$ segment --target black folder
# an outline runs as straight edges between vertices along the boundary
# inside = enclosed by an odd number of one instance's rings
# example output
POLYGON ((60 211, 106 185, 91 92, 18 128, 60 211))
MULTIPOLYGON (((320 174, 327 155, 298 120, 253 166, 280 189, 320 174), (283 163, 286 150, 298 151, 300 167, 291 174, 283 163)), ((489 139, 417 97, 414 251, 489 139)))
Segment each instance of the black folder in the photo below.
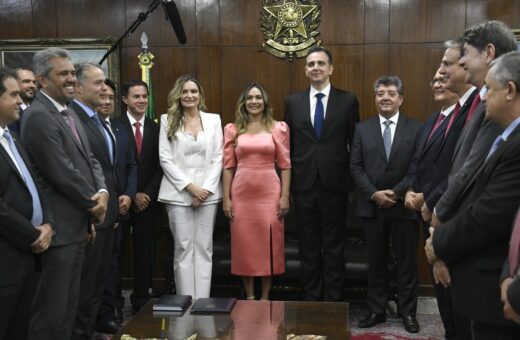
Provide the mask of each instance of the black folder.
POLYGON ((153 306, 153 311, 156 312, 160 311, 163 312, 182 312, 186 310, 191 304, 192 298, 190 295, 162 295, 159 299, 153 306))
POLYGON ((237 300, 236 298, 198 298, 193 305, 191 309, 191 314, 221 314, 230 313, 237 300))

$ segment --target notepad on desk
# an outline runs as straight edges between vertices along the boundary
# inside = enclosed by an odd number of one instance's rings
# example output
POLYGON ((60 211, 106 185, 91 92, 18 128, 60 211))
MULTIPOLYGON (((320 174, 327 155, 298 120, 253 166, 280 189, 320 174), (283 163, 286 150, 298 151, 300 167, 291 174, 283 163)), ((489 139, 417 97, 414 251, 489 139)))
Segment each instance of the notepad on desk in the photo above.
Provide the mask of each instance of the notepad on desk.
POLYGON ((193 305, 190 312, 192 314, 221 314, 230 313, 237 300, 236 298, 198 298, 193 305))
POLYGON ((191 304, 193 298, 189 295, 162 295, 159 299, 153 306, 153 312, 184 312, 191 304))

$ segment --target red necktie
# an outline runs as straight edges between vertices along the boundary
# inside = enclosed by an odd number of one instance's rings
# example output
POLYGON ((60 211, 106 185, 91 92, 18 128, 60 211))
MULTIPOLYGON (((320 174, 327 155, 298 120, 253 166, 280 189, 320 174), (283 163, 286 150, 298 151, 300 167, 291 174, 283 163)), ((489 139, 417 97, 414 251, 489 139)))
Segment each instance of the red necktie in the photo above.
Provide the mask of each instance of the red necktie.
POLYGON ((512 235, 511 237, 509 251, 509 267, 510 277, 514 277, 518 265, 520 246, 520 208, 517 213, 513 227, 512 235))
POLYGON ((432 130, 431 131, 427 141, 429 142, 431 138, 440 125, 444 119, 445 117, 442 112, 440 112, 436 122, 432 130))
POLYGON ((480 93, 476 95, 472 103, 470 108, 464 125, 467 125, 468 123, 471 119, 477 106, 480 102, 481 101, 480 94, 480 93))
POLYGON ((139 160, 141 158, 141 154, 143 137, 140 129, 141 125, 141 123, 140 122, 136 122, 133 124, 135 127, 135 139, 138 156, 139 160))
POLYGON ((457 118, 460 112, 460 109, 461 107, 459 102, 458 101, 451 115, 450 120, 446 129, 445 133, 445 137, 446 137, 454 121, 456 121, 457 118))

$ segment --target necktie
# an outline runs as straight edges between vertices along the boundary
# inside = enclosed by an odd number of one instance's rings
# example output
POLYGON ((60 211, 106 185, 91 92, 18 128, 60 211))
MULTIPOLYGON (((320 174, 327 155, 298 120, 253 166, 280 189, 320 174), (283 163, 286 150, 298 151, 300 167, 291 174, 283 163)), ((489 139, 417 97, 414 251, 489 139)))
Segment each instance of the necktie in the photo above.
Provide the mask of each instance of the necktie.
POLYGON ((471 119, 477 106, 480 102, 481 101, 480 94, 477 94, 474 99, 468 112, 464 126, 465 125, 469 124, 468 123, 471 119))
POLYGON ((141 123, 140 122, 136 122, 133 124, 135 127, 135 141, 137 149, 137 152, 139 159, 141 158, 141 154, 143 138, 140 128, 141 127, 141 123))
POLYGON ((495 140, 486 158, 487 161, 494 153, 504 141, 504 140, 502 137, 502 135, 499 135, 495 140))
POLYGON ((441 124, 445 118, 444 113, 443 115, 442 112, 440 112, 435 124, 430 133, 427 141, 429 142, 431 138, 435 132, 441 124))
POLYGON ((82 144, 77 130, 75 124, 73 117, 72 117, 68 111, 66 109, 60 112, 60 113, 64 118, 66 122, 71 129, 74 136, 79 144, 82 144))
POLYGON ((38 191, 34 182, 27 167, 16 146, 13 139, 8 130, 5 130, 3 136, 7 141, 18 166, 21 172, 21 175, 23 178, 31 195, 32 199, 33 212, 32 216, 31 221, 34 226, 38 226, 42 224, 43 220, 43 213, 39 196, 38 191))
POLYGON ((393 122, 389 120, 387 120, 382 123, 386 126, 383 132, 383 138, 385 150, 385 152, 387 160, 389 159, 391 148, 392 143, 391 136, 391 131, 390 126, 393 122))
POLYGON ((451 115, 450 120, 446 129, 445 133, 445 137, 447 136, 450 129, 455 120, 457 119, 460 112, 461 107, 459 102, 458 101, 454 109, 454 110, 451 115))
POLYGON ((509 261, 509 272, 511 277, 515 276, 518 265, 519 256, 520 248, 520 208, 517 213, 513 227, 512 235, 511 237, 508 257, 509 261))
POLYGON ((105 140, 108 150, 110 160, 113 164, 113 147, 111 138, 108 131, 105 129, 98 115, 94 114, 91 118, 101 134, 105 140))
POLYGON ((325 95, 322 93, 317 93, 316 96, 317 100, 315 109, 314 122, 314 127, 315 133, 317 138, 321 138, 321 133, 323 125, 324 119, 324 109, 322 101, 322 99, 325 95))

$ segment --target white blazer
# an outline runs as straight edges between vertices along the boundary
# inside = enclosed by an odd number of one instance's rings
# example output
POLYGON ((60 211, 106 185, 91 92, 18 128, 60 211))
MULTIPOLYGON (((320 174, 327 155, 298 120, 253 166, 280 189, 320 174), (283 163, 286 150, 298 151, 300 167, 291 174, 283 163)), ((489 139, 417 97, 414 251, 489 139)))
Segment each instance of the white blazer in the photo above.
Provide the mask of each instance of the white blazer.
MULTIPOLYGON (((185 151, 185 138, 181 131, 177 131, 174 138, 170 141, 167 137, 168 117, 166 113, 161 116, 159 140, 159 153, 160 163, 163 170, 163 176, 159 192, 158 201, 166 203, 188 206, 192 204, 192 195, 184 188, 192 181, 186 176, 185 151)), ((212 193, 204 203, 215 203, 221 200, 222 196, 221 179, 223 156, 223 135, 220 115, 211 113, 200 112, 201 119, 204 132, 206 145, 204 177, 204 182, 202 187, 212 193)))

